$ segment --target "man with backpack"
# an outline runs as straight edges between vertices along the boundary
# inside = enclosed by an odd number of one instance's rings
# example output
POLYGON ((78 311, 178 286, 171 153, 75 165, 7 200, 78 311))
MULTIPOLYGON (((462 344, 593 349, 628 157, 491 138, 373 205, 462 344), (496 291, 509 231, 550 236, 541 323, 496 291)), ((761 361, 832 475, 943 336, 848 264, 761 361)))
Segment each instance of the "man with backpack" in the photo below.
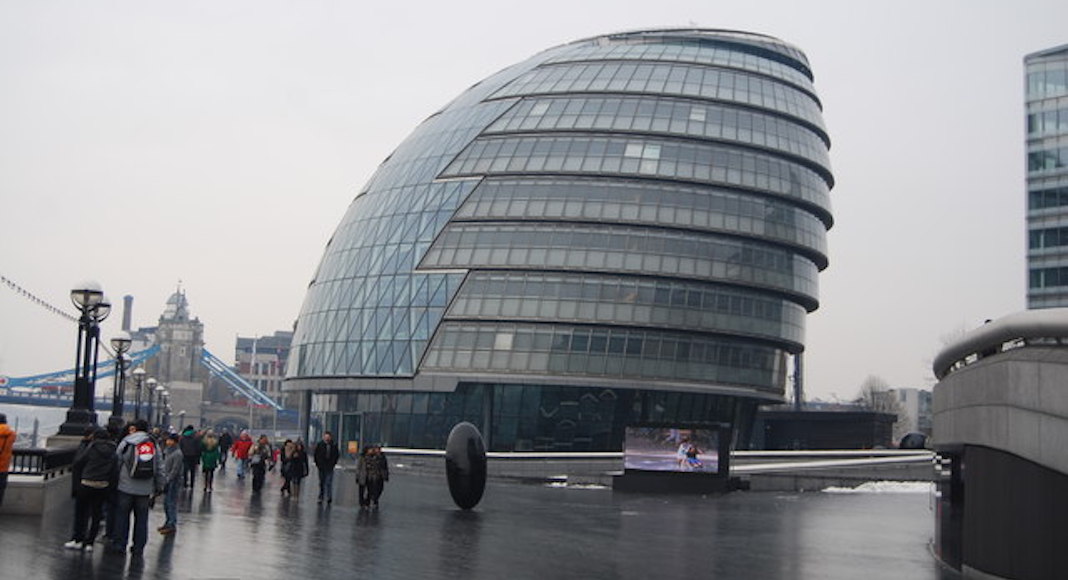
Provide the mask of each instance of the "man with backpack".
POLYGON ((142 557, 148 537, 148 523, 150 498, 163 486, 160 454, 155 441, 149 436, 147 420, 138 419, 128 427, 128 433, 118 445, 116 454, 119 465, 118 493, 115 534, 108 551, 112 553, 125 553, 130 535, 130 514, 134 517, 133 530, 133 543, 130 551, 134 558, 142 557))

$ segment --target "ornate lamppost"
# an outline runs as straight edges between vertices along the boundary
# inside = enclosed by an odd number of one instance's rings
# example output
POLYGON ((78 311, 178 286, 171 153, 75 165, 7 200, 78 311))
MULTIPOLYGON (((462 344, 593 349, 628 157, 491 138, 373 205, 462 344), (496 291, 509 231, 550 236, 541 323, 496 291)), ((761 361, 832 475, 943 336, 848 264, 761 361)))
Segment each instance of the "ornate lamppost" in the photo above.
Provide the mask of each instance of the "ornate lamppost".
POLYGON ((65 422, 60 426, 59 434, 65 436, 82 436, 86 429, 97 425, 97 418, 94 405, 95 391, 96 366, 99 344, 99 325, 110 313, 111 306, 105 297, 98 283, 89 281, 72 290, 70 294, 72 302, 78 309, 80 313, 78 324, 79 330, 76 357, 73 400, 65 422))
POLYGON ((168 391, 162 383, 156 386, 157 398, 157 408, 155 425, 159 426, 162 422, 162 415, 164 403, 164 396, 168 391))
POLYGON ((169 394, 169 390, 164 390, 162 393, 162 398, 159 412, 161 416, 159 423, 162 430, 166 430, 169 426, 170 411, 169 394))
POLYGON ((142 398, 142 394, 144 379, 146 372, 143 367, 139 367, 132 372, 135 382, 135 407, 134 418, 135 420, 140 419, 140 415, 142 398))
POLYGON ((112 412, 109 424, 121 428, 123 422, 125 390, 126 368, 127 358, 126 353, 131 345, 131 339, 129 333, 121 331, 111 339, 111 345, 115 352, 116 372, 114 383, 112 406, 112 412))
POLYGON ((145 416, 146 420, 150 423, 150 428, 153 417, 153 398, 158 382, 155 378, 150 378, 145 382, 147 390, 146 396, 147 398, 147 406, 145 416))

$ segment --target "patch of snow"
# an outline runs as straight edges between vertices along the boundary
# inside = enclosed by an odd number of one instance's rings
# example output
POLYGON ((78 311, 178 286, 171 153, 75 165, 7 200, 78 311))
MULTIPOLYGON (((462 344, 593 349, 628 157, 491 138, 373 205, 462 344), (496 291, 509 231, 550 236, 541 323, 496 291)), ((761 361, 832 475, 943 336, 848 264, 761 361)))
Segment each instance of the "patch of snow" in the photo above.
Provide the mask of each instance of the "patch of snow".
POLYGON ((584 484, 561 482, 550 482, 544 485, 548 487, 558 488, 577 489, 602 490, 609 489, 608 486, 596 484, 584 484))
POLYGON ((870 481, 862 484, 854 488, 844 487, 829 487, 822 490, 825 493, 850 494, 903 493, 930 493, 933 488, 933 484, 929 482, 891 481, 870 481))

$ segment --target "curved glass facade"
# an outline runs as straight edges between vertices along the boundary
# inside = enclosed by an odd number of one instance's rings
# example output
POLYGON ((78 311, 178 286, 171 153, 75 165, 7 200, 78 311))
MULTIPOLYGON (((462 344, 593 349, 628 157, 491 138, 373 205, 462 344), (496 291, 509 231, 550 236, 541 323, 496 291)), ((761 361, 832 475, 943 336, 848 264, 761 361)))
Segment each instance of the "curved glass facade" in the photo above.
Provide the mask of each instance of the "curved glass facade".
POLYGON ((783 399, 789 357, 804 351, 804 316, 818 307, 817 273, 827 266, 826 231, 831 226, 829 144, 807 59, 797 49, 770 37, 733 31, 661 30, 608 35, 555 47, 477 84, 423 123, 385 162, 355 198, 326 249, 307 294, 294 335, 286 389, 310 391, 314 418, 346 440, 364 439, 395 446, 442 448, 451 426, 464 419, 480 426, 492 451, 619 451, 625 425, 645 422, 734 427, 743 441, 757 404, 783 399))

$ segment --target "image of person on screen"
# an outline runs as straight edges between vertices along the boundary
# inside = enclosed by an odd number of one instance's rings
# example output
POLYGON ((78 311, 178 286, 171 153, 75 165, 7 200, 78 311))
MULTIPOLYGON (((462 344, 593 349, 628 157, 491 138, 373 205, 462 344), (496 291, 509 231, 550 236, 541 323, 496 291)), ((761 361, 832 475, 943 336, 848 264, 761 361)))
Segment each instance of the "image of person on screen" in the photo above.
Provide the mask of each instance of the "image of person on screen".
POLYGON ((695 444, 691 444, 685 453, 685 464, 687 468, 692 471, 696 471, 703 470, 704 466, 703 462, 699 459, 700 450, 695 444))
POLYGON ((683 437, 681 440, 678 448, 676 454, 677 469, 681 471, 685 470, 689 451, 692 446, 689 437, 683 437))

